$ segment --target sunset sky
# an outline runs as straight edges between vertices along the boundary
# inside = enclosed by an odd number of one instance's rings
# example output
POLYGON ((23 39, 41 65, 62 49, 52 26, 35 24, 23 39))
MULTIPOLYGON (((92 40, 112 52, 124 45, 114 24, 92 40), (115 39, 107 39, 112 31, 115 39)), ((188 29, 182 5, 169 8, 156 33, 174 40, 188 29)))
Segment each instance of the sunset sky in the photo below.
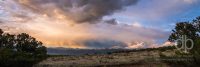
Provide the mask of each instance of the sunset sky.
POLYGON ((200 16, 200 0, 0 0, 0 28, 6 32, 14 34, 23 33, 27 33, 39 40, 43 42, 45 46, 50 47, 80 48, 85 48, 83 49, 92 48, 92 49, 99 48, 138 48, 157 47, 167 45, 167 40, 169 35, 171 31, 174 27, 177 22, 186 21, 192 21, 195 17, 200 16))

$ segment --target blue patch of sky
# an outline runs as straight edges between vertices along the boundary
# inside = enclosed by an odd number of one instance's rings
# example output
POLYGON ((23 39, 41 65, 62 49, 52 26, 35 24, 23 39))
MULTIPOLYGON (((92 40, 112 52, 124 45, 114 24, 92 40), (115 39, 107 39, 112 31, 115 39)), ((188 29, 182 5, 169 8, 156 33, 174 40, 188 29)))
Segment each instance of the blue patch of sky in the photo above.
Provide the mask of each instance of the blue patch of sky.
MULTIPOLYGON (((173 9, 172 14, 170 14, 161 18, 158 19, 160 20, 149 20, 147 17, 147 19, 139 17, 133 15, 132 17, 130 16, 122 15, 117 13, 116 13, 113 15, 107 17, 111 17, 117 19, 117 21, 121 22, 119 23, 133 24, 134 22, 138 22, 143 26, 149 28, 161 29, 165 31, 171 31, 171 29, 173 29, 176 23, 179 22, 187 21, 191 21, 197 17, 198 16, 200 16, 200 4, 198 4, 199 2, 199 0, 197 4, 193 4, 190 6, 180 6, 182 7, 186 7, 186 9, 185 9, 179 13, 177 13, 173 14, 173 11, 176 12, 176 10, 174 10, 173 9)), ((149 7, 151 4, 151 2, 145 0, 141 0, 137 5, 135 5, 127 7, 127 12, 128 10, 130 14, 131 12, 129 11, 133 11, 132 13, 134 13, 134 11, 132 10, 135 10, 139 8, 141 9, 138 11, 142 11, 151 8, 149 7)), ((126 12, 125 10, 124 14, 126 12)), ((123 12, 121 13, 123 14, 123 12)))

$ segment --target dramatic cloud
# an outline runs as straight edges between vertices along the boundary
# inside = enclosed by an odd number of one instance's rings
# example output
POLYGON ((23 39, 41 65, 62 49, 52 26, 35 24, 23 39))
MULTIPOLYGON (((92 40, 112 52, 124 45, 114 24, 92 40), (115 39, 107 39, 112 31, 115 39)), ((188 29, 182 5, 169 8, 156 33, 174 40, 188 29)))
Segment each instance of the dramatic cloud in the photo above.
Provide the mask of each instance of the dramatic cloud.
MULTIPOLYGON (((8 33, 9 32, 14 32, 16 33, 21 32, 25 32, 30 34, 43 42, 46 46, 51 47, 58 47, 77 48, 140 48, 138 47, 133 47, 133 45, 135 45, 139 43, 144 43, 146 44, 141 47, 153 47, 149 45, 151 45, 156 43, 155 39, 156 40, 162 39, 164 38, 168 38, 164 35, 168 35, 168 33, 159 30, 143 28, 144 27, 137 27, 130 25, 125 25, 121 24, 119 25, 115 25, 104 23, 100 23, 93 25, 86 23, 75 25, 71 26, 70 24, 66 24, 65 21, 57 21, 60 23, 56 23, 57 20, 44 19, 39 18, 35 18, 35 20, 27 22, 28 23, 19 24, 15 24, 16 26, 9 25, 8 33), (42 23, 40 22, 38 21, 42 21, 42 23), (17 25, 17 29, 16 27, 17 25)), ((5 31, 5 26, 4 29, 5 31)))
POLYGON ((100 40, 98 39, 94 40, 95 39, 91 40, 84 41, 82 42, 86 45, 84 46, 88 46, 88 48, 94 48, 98 49, 101 48, 99 49, 106 48, 123 48, 127 47, 126 43, 120 41, 110 40, 104 39, 100 40))
POLYGON ((123 9, 124 7, 132 5, 137 3, 137 0, 18 0, 17 2, 21 4, 29 9, 33 10, 34 12, 46 14, 49 16, 54 16, 56 14, 62 14, 61 17, 64 18, 69 18, 74 21, 78 23, 88 22, 89 23, 94 23, 99 20, 101 20, 103 16, 110 15, 114 13, 123 9))
POLYGON ((10 0, 6 0, 5 2, 0 2, 0 6, 4 9, 0 13, 0 21, 4 22, 0 26, 0 27, 7 32, 12 33, 20 33, 24 32, 27 33, 41 41, 48 47, 56 47, 79 48, 132 48, 155 47, 158 40, 166 38, 169 32, 162 31, 157 29, 146 28, 138 22, 131 24, 126 24, 122 22, 120 23, 115 19, 106 20, 102 20, 103 16, 111 15, 116 12, 125 10, 126 7, 137 3, 137 0, 14 0, 16 1, 10 0))
POLYGON ((115 20, 117 19, 111 19, 109 20, 105 20, 105 24, 106 23, 114 25, 117 25, 119 23, 115 20))

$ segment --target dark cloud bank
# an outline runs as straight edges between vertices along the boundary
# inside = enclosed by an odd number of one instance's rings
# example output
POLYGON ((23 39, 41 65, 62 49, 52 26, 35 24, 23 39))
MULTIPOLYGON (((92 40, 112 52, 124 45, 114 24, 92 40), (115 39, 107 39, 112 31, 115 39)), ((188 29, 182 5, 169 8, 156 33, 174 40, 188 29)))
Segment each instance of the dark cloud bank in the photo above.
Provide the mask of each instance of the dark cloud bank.
MULTIPOLYGON (((125 7, 136 4, 139 1, 137 0, 28 0, 22 1, 18 0, 15 2, 17 2, 28 9, 29 9, 36 13, 46 14, 50 17, 56 15, 52 12, 56 9, 60 14, 64 15, 69 18, 76 22, 77 23, 91 23, 93 24, 98 23, 101 21, 102 21, 109 24, 116 25, 118 24, 115 19, 112 19, 103 21, 102 19, 104 16, 111 15, 116 12, 121 11, 125 9, 125 7)), ((99 39, 95 40, 91 39, 92 40, 86 40, 81 43, 83 43, 90 48, 111 48, 115 46, 120 47, 124 47, 128 46, 124 43, 120 41, 108 39, 99 39)))
POLYGON ((69 17, 75 21, 75 22, 80 23, 86 22, 90 23, 94 23, 99 20, 101 20, 103 16, 110 15, 118 11, 120 11, 124 9, 125 7, 136 4, 139 1, 137 0, 28 0, 28 2, 20 2, 20 0, 16 1, 18 2, 26 7, 27 7, 35 12, 44 13, 42 12, 48 13, 49 16, 51 16, 54 9, 54 5, 59 12, 69 17))

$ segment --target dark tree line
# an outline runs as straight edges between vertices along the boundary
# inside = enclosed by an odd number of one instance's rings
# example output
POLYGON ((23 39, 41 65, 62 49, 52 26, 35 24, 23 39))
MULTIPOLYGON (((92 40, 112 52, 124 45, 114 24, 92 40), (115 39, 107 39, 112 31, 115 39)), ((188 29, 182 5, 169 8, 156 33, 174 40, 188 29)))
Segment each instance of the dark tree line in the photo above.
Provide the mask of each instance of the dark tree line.
POLYGON ((16 35, 10 34, 8 33, 4 33, 0 28, 0 67, 30 67, 36 63, 46 58, 47 57, 47 53, 46 48, 47 47, 43 46, 42 42, 38 41, 34 38, 25 33, 23 33, 16 35))
MULTIPOLYGON (((190 22, 180 22, 176 24, 175 29, 173 29, 171 35, 170 35, 168 40, 172 42, 176 41, 176 40, 181 38, 181 36, 186 35, 188 39, 192 39, 194 42, 194 46, 192 50, 189 52, 193 53, 197 53, 200 54, 200 16, 198 17, 192 21, 190 22)), ((187 42, 187 44, 192 44, 189 42, 187 42)))
MULTIPOLYGON (((196 18, 192 21, 190 22, 181 22, 177 23, 175 27, 172 31, 171 35, 170 35, 168 40, 172 42, 175 42, 176 40, 181 38, 181 36, 186 35, 188 39, 192 39, 194 43, 193 48, 188 52, 190 53, 186 55, 190 55, 194 56, 191 58, 195 60, 194 61, 190 61, 178 62, 179 63, 184 63, 186 65, 192 66, 199 65, 200 61, 200 16, 196 18)), ((177 56, 182 56, 187 54, 181 53, 177 53, 177 56)), ((187 46, 190 47, 191 42, 186 42, 187 46)), ((182 43, 177 44, 179 45, 182 43)))

